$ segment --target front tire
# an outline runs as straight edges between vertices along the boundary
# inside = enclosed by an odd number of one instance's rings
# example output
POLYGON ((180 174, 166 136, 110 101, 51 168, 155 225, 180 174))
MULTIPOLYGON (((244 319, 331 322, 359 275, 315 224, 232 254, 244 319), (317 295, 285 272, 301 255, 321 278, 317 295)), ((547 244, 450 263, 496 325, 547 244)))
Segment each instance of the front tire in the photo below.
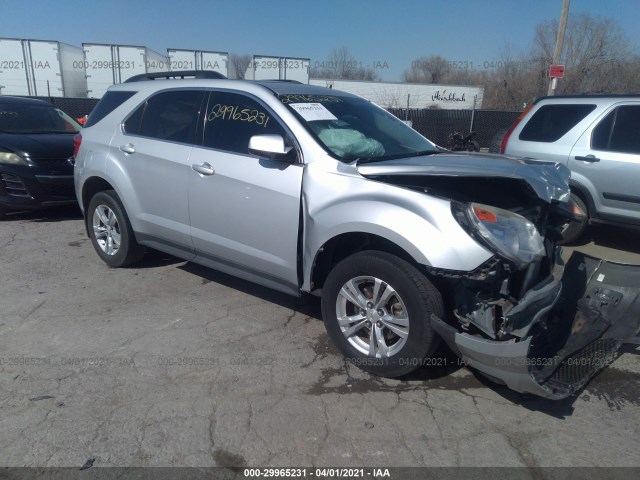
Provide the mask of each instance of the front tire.
POLYGON ((142 258, 145 249, 136 242, 134 233, 123 205, 115 191, 109 190, 97 193, 90 201, 87 213, 87 219, 89 234, 95 250, 105 263, 111 267, 121 267, 126 266, 142 258))
POLYGON ((329 336, 347 359, 360 368, 376 375, 393 378, 407 374, 424 364, 424 359, 434 353, 440 341, 431 327, 431 314, 442 317, 444 310, 441 295, 426 277, 408 262, 385 252, 365 251, 353 255, 343 260, 332 269, 325 282, 322 295, 322 315, 329 336))

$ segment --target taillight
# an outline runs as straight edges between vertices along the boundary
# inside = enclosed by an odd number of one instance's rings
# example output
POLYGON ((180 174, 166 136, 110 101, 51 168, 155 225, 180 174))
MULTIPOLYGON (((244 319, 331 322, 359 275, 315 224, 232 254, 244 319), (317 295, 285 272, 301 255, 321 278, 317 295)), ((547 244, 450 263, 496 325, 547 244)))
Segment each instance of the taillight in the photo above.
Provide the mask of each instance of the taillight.
POLYGON ((76 158, 82 141, 82 137, 80 133, 79 133, 74 136, 73 140, 74 144, 74 149, 72 157, 75 159, 76 158))
POLYGON ((508 140, 513 131, 520 122, 524 117, 534 106, 535 101, 527 106, 523 112, 519 115, 515 121, 510 127, 505 134, 502 140, 500 149, 500 153, 504 154, 505 153, 508 140))

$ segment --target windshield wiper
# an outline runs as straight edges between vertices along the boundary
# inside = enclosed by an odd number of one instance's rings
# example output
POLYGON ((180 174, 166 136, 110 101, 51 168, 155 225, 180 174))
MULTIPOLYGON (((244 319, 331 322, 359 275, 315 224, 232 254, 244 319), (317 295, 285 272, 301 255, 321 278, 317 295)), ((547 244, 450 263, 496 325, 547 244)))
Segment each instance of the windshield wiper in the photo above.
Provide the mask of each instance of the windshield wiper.
POLYGON ((406 157, 425 156, 441 153, 439 150, 423 150, 425 151, 420 151, 411 153, 408 155, 403 155, 406 157))

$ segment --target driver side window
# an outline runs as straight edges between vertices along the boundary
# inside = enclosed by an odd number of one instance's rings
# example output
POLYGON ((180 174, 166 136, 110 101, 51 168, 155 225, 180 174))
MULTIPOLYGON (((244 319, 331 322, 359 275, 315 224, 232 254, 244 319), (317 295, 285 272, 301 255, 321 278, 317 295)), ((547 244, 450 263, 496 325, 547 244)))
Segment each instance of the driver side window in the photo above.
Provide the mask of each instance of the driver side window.
POLYGON ((248 147, 250 138, 255 135, 276 134, 282 136, 286 142, 287 136, 286 132, 266 107, 250 97, 240 94, 224 92, 212 92, 209 99, 205 122, 203 146, 245 155, 249 155, 248 147))

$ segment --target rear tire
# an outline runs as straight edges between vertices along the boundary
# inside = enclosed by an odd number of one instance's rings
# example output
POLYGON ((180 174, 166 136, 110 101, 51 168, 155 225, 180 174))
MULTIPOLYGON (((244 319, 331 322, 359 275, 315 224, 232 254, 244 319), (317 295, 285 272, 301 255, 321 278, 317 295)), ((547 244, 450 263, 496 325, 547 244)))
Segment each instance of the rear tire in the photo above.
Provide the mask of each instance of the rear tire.
POLYGON ((116 192, 112 190, 99 192, 91 198, 87 212, 87 226, 92 243, 96 251, 105 263, 111 267, 123 267, 131 264, 141 259, 145 252, 143 247, 138 244, 126 212, 116 192))
POLYGON ((560 245, 564 245, 576 242, 584 233, 588 225, 588 208, 582 199, 574 193, 571 193, 571 198, 583 212, 587 213, 587 217, 582 221, 572 221, 564 225, 562 232, 562 240, 557 243, 560 245))
POLYGON ((440 293, 422 273, 409 263, 391 254, 375 251, 364 251, 353 255, 343 260, 332 269, 325 282, 322 295, 322 314, 326 329, 333 342, 348 360, 360 368, 373 374, 386 377, 398 377, 406 374, 427 363, 423 360, 434 353, 441 341, 431 327, 431 315, 443 316, 444 308, 440 293))

